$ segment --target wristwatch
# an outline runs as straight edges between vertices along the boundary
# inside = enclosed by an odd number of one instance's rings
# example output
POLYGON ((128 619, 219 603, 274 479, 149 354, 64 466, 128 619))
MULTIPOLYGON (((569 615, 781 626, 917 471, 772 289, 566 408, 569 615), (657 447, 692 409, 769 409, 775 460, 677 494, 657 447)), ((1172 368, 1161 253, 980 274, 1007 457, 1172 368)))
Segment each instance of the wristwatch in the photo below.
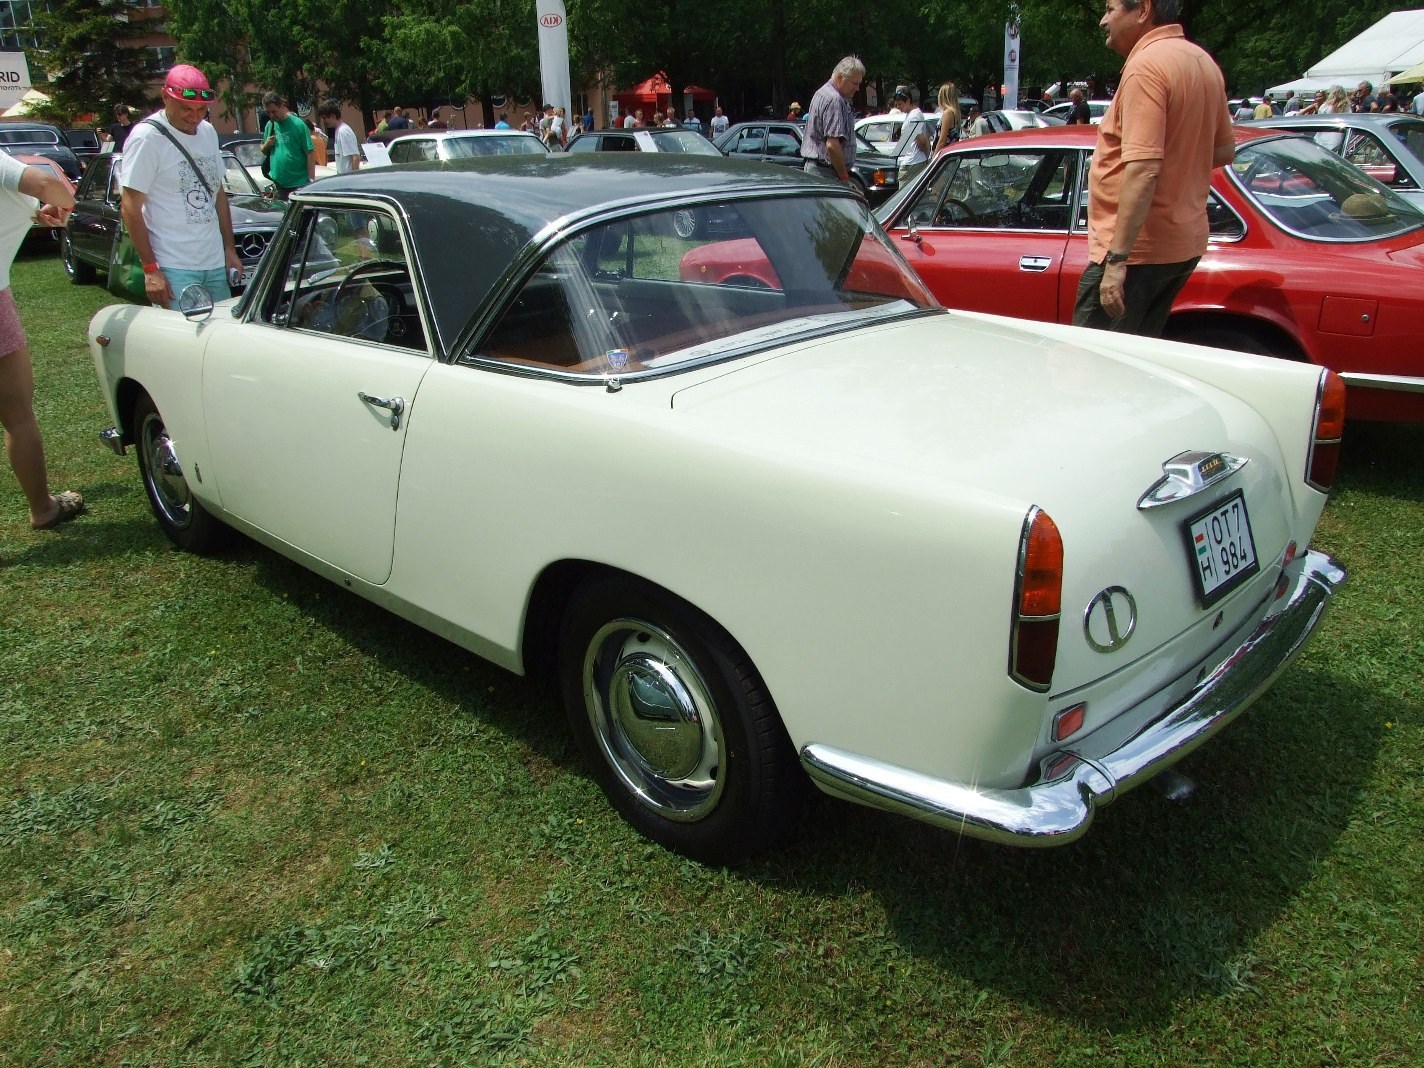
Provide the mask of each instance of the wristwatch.
POLYGON ((1119 253, 1109 250, 1106 255, 1105 260, 1105 265, 1112 265, 1125 264, 1130 257, 1130 253, 1124 252, 1119 253))

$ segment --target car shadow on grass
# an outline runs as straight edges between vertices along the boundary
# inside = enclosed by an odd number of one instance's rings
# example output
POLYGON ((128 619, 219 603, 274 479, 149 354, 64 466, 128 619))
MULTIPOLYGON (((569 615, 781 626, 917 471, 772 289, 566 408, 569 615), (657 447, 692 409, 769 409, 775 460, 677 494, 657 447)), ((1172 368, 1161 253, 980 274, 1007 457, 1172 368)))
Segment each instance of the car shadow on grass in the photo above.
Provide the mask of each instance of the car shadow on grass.
POLYGON ((1405 501, 1424 501, 1424 423, 1415 424, 1351 421, 1346 428, 1337 487, 1380 494, 1405 501))
POLYGON ((970 983, 1092 1026, 1130 1029, 1167 1020, 1185 995, 1244 996, 1256 992, 1254 941, 1307 885, 1349 824, 1371 774, 1384 723, 1393 713, 1388 699, 1297 663, 1255 707, 1179 766, 1198 783, 1196 795, 1184 802, 1170 802, 1145 785, 1100 811, 1086 835, 1076 843, 1044 850, 998 846, 828 798, 814 801, 793 848, 746 871, 754 880, 831 898, 871 890, 887 916, 888 935, 902 950, 970 983))

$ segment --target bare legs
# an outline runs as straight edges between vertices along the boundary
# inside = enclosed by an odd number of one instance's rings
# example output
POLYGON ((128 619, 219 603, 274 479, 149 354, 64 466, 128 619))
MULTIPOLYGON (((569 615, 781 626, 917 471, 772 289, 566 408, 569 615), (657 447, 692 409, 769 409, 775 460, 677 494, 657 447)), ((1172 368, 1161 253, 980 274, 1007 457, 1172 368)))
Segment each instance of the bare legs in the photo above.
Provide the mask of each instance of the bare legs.
POLYGON ((60 514, 61 504, 49 491, 42 437, 33 410, 34 384, 31 356, 26 346, 0 357, 0 423, 4 429, 4 440, 7 457, 28 503, 31 525, 36 528, 51 525, 60 514))

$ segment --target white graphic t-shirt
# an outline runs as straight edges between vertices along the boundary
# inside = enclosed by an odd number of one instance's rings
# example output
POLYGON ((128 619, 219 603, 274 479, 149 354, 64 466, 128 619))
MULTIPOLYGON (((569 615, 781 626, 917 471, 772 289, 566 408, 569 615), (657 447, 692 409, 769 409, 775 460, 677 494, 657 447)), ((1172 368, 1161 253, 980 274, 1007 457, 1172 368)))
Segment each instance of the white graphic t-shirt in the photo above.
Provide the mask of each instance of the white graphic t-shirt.
POLYGON ((200 123, 194 135, 185 134, 171 125, 162 111, 150 117, 163 125, 186 150, 203 173, 201 182, 179 149, 146 121, 134 124, 122 154, 121 175, 123 188, 136 190, 147 197, 142 213, 159 267, 199 271, 220 269, 226 264, 213 194, 222 195, 224 170, 216 130, 207 120, 200 123))

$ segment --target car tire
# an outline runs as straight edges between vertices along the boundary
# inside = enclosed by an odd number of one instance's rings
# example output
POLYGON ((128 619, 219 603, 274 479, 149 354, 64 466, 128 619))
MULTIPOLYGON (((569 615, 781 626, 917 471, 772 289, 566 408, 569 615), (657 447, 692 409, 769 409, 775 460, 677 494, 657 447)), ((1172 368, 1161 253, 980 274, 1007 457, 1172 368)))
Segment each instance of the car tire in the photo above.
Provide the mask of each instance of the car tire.
POLYGON ((627 576, 600 576, 585 583, 573 596, 562 625, 559 644, 559 680, 573 731, 593 770, 594 777, 620 814, 643 835, 674 851, 711 865, 734 865, 771 846, 800 810, 806 781, 771 698, 748 656, 721 627, 699 610, 655 586, 627 576))
POLYGON ((1300 360, 1301 354, 1286 344, 1273 342, 1268 338, 1252 330, 1228 326, 1203 326, 1186 329, 1178 333, 1169 333, 1171 339, 1197 345, 1224 349, 1232 351, 1300 360))
POLYGON ((61 231, 59 239, 61 263, 72 284, 77 285, 91 284, 96 280, 97 274, 96 268, 80 259, 74 250, 66 231, 61 231))
POLYGON ((690 240, 703 235, 705 231, 705 221, 701 213, 693 209, 680 209, 673 212, 672 219, 672 227, 676 236, 685 240, 690 240))
POLYGON ((138 463, 145 491, 158 524, 168 538, 179 548, 189 552, 202 553, 216 548, 224 542, 229 528, 205 509, 192 495, 161 416, 151 398, 143 392, 135 404, 133 422, 138 463))

